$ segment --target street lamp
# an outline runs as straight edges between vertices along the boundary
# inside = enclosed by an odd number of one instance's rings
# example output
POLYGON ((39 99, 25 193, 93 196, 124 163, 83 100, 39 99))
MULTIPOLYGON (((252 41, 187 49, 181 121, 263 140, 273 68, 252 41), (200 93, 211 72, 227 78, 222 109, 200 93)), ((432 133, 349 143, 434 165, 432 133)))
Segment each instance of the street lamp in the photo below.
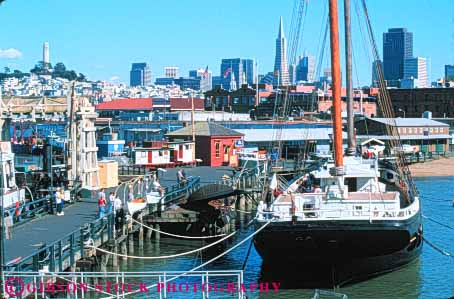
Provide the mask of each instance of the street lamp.
POLYGON ((406 118, 406 114, 405 110, 404 110, 400 108, 398 110, 399 112, 403 112, 403 117, 406 118))

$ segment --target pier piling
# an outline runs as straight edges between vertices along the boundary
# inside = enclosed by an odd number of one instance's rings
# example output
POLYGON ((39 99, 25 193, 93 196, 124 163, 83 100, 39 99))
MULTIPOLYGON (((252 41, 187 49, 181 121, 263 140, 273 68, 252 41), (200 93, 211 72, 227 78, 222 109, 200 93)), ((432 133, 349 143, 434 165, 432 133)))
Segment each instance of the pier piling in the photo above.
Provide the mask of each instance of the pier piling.
POLYGON ((155 227, 156 231, 155 232, 155 237, 156 241, 159 241, 160 239, 160 231, 159 233, 160 229, 160 225, 158 224, 156 224, 155 227))
MULTIPOLYGON (((125 239, 121 244, 121 253, 122 255, 126 255, 128 254, 127 249, 127 243, 126 245, 127 241, 125 239)), ((123 260, 127 260, 127 257, 125 256, 122 257, 123 260)))
POLYGON ((132 254, 134 253, 134 237, 133 233, 130 233, 128 237, 129 253, 132 254))
POLYGON ((149 240, 147 241, 151 240, 153 231, 151 229, 147 229, 146 232, 146 240, 149 240))
POLYGON ((114 267, 118 267, 118 255, 117 257, 118 250, 118 246, 119 245, 115 244, 113 250, 114 254, 115 253, 112 257, 112 266, 114 267))
MULTIPOLYGON (((138 234, 139 244, 139 248, 143 249, 144 243, 144 229, 142 225, 140 225, 138 234)), ((140 215, 138 219, 139 222, 142 223, 142 215, 140 215)))

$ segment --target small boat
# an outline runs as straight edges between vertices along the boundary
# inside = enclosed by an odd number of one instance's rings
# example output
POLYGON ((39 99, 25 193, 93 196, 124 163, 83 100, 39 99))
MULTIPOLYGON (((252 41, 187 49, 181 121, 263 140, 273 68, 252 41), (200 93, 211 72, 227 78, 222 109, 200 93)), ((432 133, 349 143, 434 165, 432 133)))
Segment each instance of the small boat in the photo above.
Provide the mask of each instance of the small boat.
POLYGON ((159 203, 162 197, 162 196, 159 192, 155 191, 151 191, 146 194, 146 200, 148 204, 155 204, 159 203))
POLYGON ((127 203, 129 214, 132 215, 136 212, 142 210, 146 208, 147 204, 147 200, 146 200, 143 198, 139 198, 132 200, 133 201, 127 203))

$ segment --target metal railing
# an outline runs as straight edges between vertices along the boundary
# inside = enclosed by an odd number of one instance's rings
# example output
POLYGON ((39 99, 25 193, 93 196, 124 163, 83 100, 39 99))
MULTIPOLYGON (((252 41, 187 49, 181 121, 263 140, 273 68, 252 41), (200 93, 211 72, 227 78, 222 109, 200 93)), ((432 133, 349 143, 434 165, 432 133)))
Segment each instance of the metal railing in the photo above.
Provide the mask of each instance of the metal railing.
POLYGON ((188 177, 186 181, 187 182, 181 182, 168 187, 165 187, 164 191, 164 197, 162 201, 162 203, 166 205, 180 199, 185 196, 188 196, 200 188, 200 177, 188 177))
POLYGON ((77 260, 85 256, 85 245, 89 243, 94 246, 99 246, 114 238, 114 230, 115 222, 113 212, 104 217, 87 224, 67 234, 63 237, 49 244, 45 244, 39 249, 35 251, 30 255, 6 263, 5 268, 10 271, 17 271, 21 272, 28 271, 39 271, 47 268, 52 272, 56 271, 61 272, 74 265, 77 260))
MULTIPOLYGON (((46 214, 51 214, 57 210, 55 199, 52 195, 48 195, 43 198, 26 202, 19 205, 19 207, 14 207, 5 208, 4 211, 5 217, 13 217, 13 226, 23 224, 34 219, 38 216, 46 214)), ((64 205, 72 204, 72 202, 65 201, 64 205)))
POLYGON ((51 272, 5 272, 5 294, 11 298, 23 298, 27 297, 40 298, 148 298, 234 298, 245 299, 244 288, 243 270, 215 270, 213 271, 198 271, 186 272, 182 271, 148 272, 51 272))
POLYGON ((257 212, 259 221, 267 221, 270 219, 287 220, 291 220, 293 216, 298 217, 298 220, 306 221, 317 220, 331 220, 335 219, 344 220, 390 220, 407 219, 415 215, 420 211, 419 198, 416 198, 414 202, 409 206, 402 209, 396 209, 372 208, 369 203, 359 204, 355 203, 354 207, 362 207, 359 209, 346 207, 342 208, 310 208, 297 210, 293 213, 290 212, 292 205, 291 203, 279 204, 279 207, 274 211, 266 210, 264 206, 259 206, 257 212), (368 209, 362 209, 363 207, 368 209))

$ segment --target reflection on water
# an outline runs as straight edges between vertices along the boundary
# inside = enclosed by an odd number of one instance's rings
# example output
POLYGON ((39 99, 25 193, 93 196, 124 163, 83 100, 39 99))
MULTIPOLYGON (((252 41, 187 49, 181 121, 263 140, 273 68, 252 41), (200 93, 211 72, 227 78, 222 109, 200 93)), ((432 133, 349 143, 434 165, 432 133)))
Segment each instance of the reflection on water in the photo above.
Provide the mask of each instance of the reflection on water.
MULTIPOLYGON (((417 298, 426 299, 448 298, 454 295, 454 259, 442 255, 425 245, 420 258, 399 270, 359 283, 342 287, 337 292, 347 294, 349 299, 361 299, 365 298, 378 299, 388 298, 411 299, 417 298)), ((120 262, 121 270, 128 271, 153 271, 176 270, 189 270, 220 254, 254 231, 252 226, 245 228, 245 225, 250 219, 243 215, 238 221, 238 227, 244 227, 237 234, 235 238, 200 253, 169 260, 131 260, 120 262)), ((448 200, 454 198, 454 177, 447 178, 425 178, 416 180, 422 199, 424 214, 446 224, 454 226, 454 209, 448 200)), ((161 238, 160 245, 153 240, 146 242, 143 251, 136 246, 135 255, 153 256, 174 254, 195 249, 207 244, 203 241, 190 241, 161 238)), ((425 221, 424 226, 425 237, 449 252, 454 252, 454 231, 440 226, 431 222, 425 221)), ((203 269, 204 270, 216 270, 241 269, 245 260, 249 245, 249 241, 233 251, 203 269)), ((254 248, 252 248, 244 273, 245 284, 273 280, 273 275, 262 268, 261 260, 254 248)), ((257 298, 269 298, 296 299, 311 298, 315 290, 293 289, 282 289, 277 293, 273 292, 248 294, 248 299, 257 298)), ((298 279, 298 269, 291 269, 292 265, 288 265, 288 277, 280 276, 280 282, 284 284, 298 279)), ((183 295, 174 298, 190 298, 183 295)), ((212 298, 228 298, 224 297, 215 296, 212 298)))

